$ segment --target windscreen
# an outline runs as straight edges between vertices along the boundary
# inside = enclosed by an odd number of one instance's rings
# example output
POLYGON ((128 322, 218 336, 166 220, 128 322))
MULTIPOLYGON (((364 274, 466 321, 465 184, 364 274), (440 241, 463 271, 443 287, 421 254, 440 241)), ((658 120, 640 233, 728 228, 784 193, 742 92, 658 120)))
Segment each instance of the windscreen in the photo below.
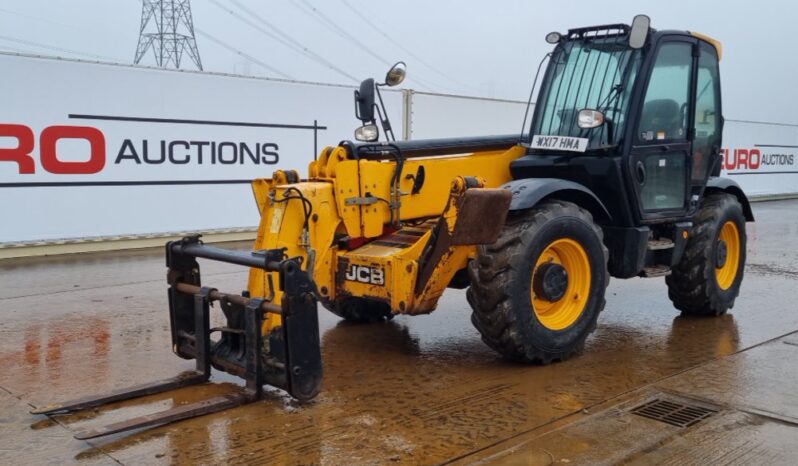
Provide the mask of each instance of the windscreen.
POLYGON ((626 122, 628 101, 640 62, 640 51, 629 48, 625 34, 612 37, 577 39, 569 40, 557 46, 551 59, 546 79, 541 90, 532 135, 577 137, 588 139, 587 149, 594 149, 610 144, 616 144, 626 122), (583 109, 595 109, 604 113, 606 124, 592 129, 579 129, 577 122, 578 112, 583 109))

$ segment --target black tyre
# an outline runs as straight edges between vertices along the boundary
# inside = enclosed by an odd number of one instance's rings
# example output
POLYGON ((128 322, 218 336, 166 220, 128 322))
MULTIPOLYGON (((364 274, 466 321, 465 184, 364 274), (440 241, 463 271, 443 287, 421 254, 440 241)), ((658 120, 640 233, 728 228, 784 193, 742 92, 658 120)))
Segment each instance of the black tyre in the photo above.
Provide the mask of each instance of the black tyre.
POLYGON ((350 322, 359 323, 374 323, 392 320, 394 315, 391 311, 390 306, 385 303, 359 298, 347 298, 339 302, 333 303, 324 306, 333 313, 341 317, 350 322))
POLYGON ((551 199, 525 212, 511 213, 497 243, 478 247, 477 257, 469 266, 471 284, 467 296, 473 310, 472 321, 487 345, 511 360, 546 364, 552 361, 566 359, 581 350, 588 335, 595 329, 597 318, 605 304, 605 290, 608 283, 607 263, 609 254, 603 243, 601 229, 594 224, 591 214, 573 203, 551 199))
POLYGON ((682 257, 670 276, 666 278, 670 298, 676 308, 689 315, 717 316, 725 313, 732 308, 738 295, 743 277, 746 255, 746 243, 745 220, 742 208, 737 198, 730 194, 721 193, 708 195, 694 217, 692 230, 682 257))

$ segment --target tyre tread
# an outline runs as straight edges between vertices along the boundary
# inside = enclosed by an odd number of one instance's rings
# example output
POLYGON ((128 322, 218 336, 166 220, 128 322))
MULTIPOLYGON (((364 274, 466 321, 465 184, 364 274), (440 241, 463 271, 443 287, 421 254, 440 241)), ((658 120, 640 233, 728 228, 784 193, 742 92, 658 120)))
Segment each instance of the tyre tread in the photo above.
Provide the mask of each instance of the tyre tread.
MULTIPOLYGON (((714 290, 715 272, 712 262, 713 244, 716 239, 716 229, 725 211, 738 208, 741 216, 742 209, 736 197, 725 193, 717 193, 706 196, 699 210, 693 218, 694 223, 687 245, 680 261, 672 270, 672 274, 665 279, 668 289, 668 295, 674 306, 684 314, 702 316, 718 316, 726 313, 734 304, 738 289, 733 294, 730 300, 722 296, 714 290)), ((737 288, 742 277, 741 267, 737 288)), ((741 259, 744 263, 744 254, 741 259)))
MULTIPOLYGON (((473 324, 487 345, 507 358, 512 360, 542 364, 564 360, 582 351, 587 336, 596 328, 596 319, 606 303, 602 289, 598 312, 596 312, 587 332, 569 347, 556 352, 541 347, 534 342, 526 341, 518 328, 510 284, 517 280, 518 271, 512 260, 521 250, 530 247, 538 229, 552 219, 564 216, 577 218, 588 224, 599 239, 603 253, 604 277, 609 277, 606 268, 608 251, 603 242, 603 232, 593 221, 592 215, 584 209, 570 202, 554 199, 546 201, 532 210, 510 214, 498 240, 493 244, 478 247, 477 259, 469 264, 470 287, 467 293, 467 299, 473 310, 471 318, 473 324)), ((605 289, 609 280, 605 279, 605 289)))

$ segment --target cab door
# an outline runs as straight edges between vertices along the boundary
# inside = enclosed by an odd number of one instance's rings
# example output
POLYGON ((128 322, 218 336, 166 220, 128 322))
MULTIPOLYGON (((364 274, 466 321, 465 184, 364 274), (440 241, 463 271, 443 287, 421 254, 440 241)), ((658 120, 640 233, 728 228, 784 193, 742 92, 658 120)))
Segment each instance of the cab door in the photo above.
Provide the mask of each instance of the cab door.
POLYGON ((694 94, 694 49, 696 41, 688 37, 664 38, 660 41, 642 97, 636 128, 632 136, 632 147, 628 163, 641 217, 644 221, 665 218, 679 217, 685 215, 689 207, 691 168, 692 134, 691 130, 694 94))
POLYGON ((717 49, 708 43, 699 40, 698 45, 699 55, 696 73, 694 128, 692 146, 691 195, 691 202, 699 200, 703 193, 708 177, 718 172, 721 164, 721 152, 723 121, 721 103, 721 95, 719 65, 719 59, 717 49))

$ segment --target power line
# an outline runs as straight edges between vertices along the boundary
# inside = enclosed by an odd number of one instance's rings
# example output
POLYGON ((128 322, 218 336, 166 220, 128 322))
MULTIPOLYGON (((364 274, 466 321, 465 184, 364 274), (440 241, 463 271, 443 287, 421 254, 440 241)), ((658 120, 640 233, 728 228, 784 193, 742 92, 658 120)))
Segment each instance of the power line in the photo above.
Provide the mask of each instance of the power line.
POLYGON ((74 50, 42 43, 21 39, 0 35, 0 39, 7 41, 54 51, 67 53, 97 59, 111 61, 121 61, 120 59, 116 58, 93 54, 86 53, 74 50))
POLYGON ((4 8, 0 8, 0 12, 2 12, 18 16, 23 18, 30 19, 37 21, 41 21, 62 27, 73 29, 79 29, 74 26, 54 21, 44 18, 33 16, 10 10, 4 8))
POLYGON ((194 28, 196 32, 226 49, 233 52, 251 62, 269 70, 278 75, 286 79, 295 79, 295 78, 261 61, 254 57, 243 52, 198 28, 194 28))
MULTIPOLYGON (((393 65, 393 63, 387 60, 363 44, 359 39, 338 26, 331 18, 323 13, 312 5, 306 0, 300 0, 302 4, 294 2, 293 4, 304 13, 308 15, 341 37, 360 48, 373 57, 387 66, 393 65)), ((420 85, 420 87, 429 90, 437 86, 432 86, 422 79, 415 76, 413 77, 420 85)))
POLYGON ((368 25, 390 42, 421 64, 445 79, 466 88, 477 90, 478 88, 453 78, 427 62, 407 48, 400 42, 394 39, 375 24, 365 15, 352 5, 346 0, 340 0, 344 5, 368 25))
POLYGON ((287 46, 294 45, 296 51, 300 52, 355 82, 359 82, 359 79, 341 69, 331 62, 320 55, 314 52, 291 36, 264 19, 262 17, 243 5, 237 0, 232 0, 233 3, 271 29, 284 39, 283 43, 288 42, 287 46))
POLYGON ((363 44, 356 38, 341 28, 330 18, 308 2, 307 0, 299 0, 301 4, 294 0, 292 4, 336 34, 353 44, 386 66, 390 66, 394 64, 385 59, 375 52, 363 44))
MULTIPOLYGON (((286 79, 295 79, 295 78, 281 71, 234 47, 228 44, 214 36, 194 26, 193 30, 197 33, 210 40, 220 46, 238 55, 255 64, 267 69, 272 72, 286 79)), ((137 3, 141 0, 135 0, 137 3)))
POLYGON ((309 58, 329 68, 354 82, 358 82, 357 78, 339 68, 329 61, 314 52, 292 37, 269 22, 236 0, 231 0, 235 5, 244 12, 271 30, 266 29, 260 25, 244 17, 240 14, 222 4, 217 0, 209 0, 215 5, 269 37, 288 48, 309 58))

